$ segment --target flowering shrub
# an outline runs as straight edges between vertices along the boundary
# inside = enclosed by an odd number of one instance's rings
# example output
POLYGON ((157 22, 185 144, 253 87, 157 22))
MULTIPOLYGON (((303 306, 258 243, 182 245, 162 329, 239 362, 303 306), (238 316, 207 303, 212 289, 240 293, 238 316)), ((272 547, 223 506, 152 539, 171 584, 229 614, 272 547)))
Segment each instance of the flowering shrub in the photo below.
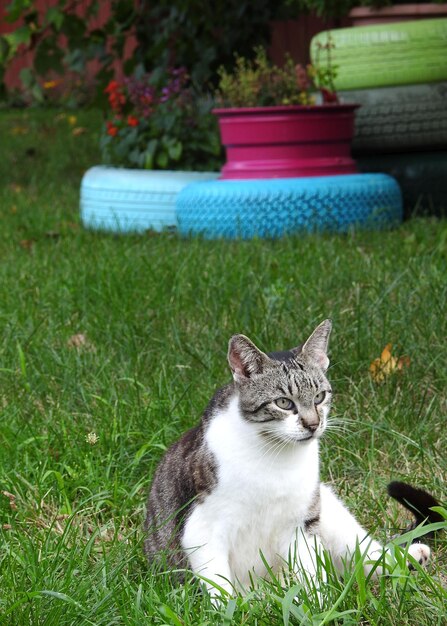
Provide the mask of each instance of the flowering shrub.
POLYGON ((105 89, 111 113, 104 126, 101 141, 101 146, 104 162, 121 166, 150 169, 214 170, 221 166, 221 150, 216 123, 213 116, 209 114, 213 104, 210 99, 198 96, 188 84, 188 77, 184 68, 178 68, 162 74, 158 72, 137 77, 126 78, 123 82, 111 81, 105 89))
MULTIPOLYGON (((324 103, 339 102, 333 84, 336 73, 334 68, 329 63, 329 69, 322 70, 317 66, 296 64, 288 55, 282 68, 275 66, 268 60, 265 50, 259 47, 255 49, 255 59, 251 61, 237 55, 235 59, 235 68, 231 73, 222 67, 219 71, 220 80, 216 95, 216 99, 219 105, 225 107, 248 107, 286 105, 312 105, 316 103, 316 95, 320 91, 324 103)), ((329 55, 332 44, 329 42, 321 47, 329 55)))

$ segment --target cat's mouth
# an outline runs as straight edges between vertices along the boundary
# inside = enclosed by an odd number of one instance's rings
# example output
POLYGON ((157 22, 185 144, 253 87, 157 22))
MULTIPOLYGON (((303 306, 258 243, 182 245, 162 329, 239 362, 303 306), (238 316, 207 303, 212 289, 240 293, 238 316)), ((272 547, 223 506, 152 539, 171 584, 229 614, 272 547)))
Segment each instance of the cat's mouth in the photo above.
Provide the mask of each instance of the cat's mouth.
POLYGON ((318 438, 319 434, 316 432, 308 434, 309 435, 300 436, 297 434, 289 434, 285 435, 280 433, 274 433, 267 431, 261 431, 261 434, 265 437, 278 443, 287 443, 291 445, 298 444, 302 442, 307 442, 318 438))

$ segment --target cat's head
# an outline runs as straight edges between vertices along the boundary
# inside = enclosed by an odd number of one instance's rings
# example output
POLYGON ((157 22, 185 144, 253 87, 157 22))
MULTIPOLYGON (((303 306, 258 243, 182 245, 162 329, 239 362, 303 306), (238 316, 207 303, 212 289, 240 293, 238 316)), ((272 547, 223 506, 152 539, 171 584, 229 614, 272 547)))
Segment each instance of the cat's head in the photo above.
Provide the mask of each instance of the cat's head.
POLYGON ((234 335, 229 342, 228 359, 238 393, 241 413, 245 419, 256 424, 256 428, 262 433, 276 440, 295 442, 309 441, 320 436, 325 429, 331 401, 331 387, 325 375, 329 362, 327 355, 329 337, 332 325, 330 320, 324 320, 314 331, 304 344, 289 351, 266 354, 261 351, 245 335, 234 335))

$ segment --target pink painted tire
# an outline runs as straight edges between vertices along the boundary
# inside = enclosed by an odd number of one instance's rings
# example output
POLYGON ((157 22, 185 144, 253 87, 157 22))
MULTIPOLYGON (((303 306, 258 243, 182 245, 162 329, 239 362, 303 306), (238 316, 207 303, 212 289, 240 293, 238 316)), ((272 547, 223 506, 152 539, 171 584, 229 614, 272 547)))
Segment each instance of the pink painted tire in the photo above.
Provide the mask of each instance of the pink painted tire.
POLYGON ((354 132, 354 117, 358 104, 323 104, 314 106, 285 106, 248 108, 226 108, 216 109, 212 112, 218 117, 222 144, 226 150, 226 162, 221 171, 220 179, 271 179, 355 174, 358 170, 355 162, 350 155, 351 143, 354 132))

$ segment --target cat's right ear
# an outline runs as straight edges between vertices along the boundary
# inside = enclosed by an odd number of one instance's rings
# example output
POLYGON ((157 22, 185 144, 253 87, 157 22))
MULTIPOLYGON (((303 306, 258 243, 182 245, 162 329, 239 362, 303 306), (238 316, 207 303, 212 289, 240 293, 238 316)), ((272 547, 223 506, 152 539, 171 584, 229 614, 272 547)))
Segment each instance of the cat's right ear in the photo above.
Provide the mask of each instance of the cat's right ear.
POLYGON ((229 342, 228 356, 228 360, 235 382, 250 378, 255 375, 260 374, 269 360, 268 356, 257 348, 246 336, 240 334, 232 337, 229 342))

